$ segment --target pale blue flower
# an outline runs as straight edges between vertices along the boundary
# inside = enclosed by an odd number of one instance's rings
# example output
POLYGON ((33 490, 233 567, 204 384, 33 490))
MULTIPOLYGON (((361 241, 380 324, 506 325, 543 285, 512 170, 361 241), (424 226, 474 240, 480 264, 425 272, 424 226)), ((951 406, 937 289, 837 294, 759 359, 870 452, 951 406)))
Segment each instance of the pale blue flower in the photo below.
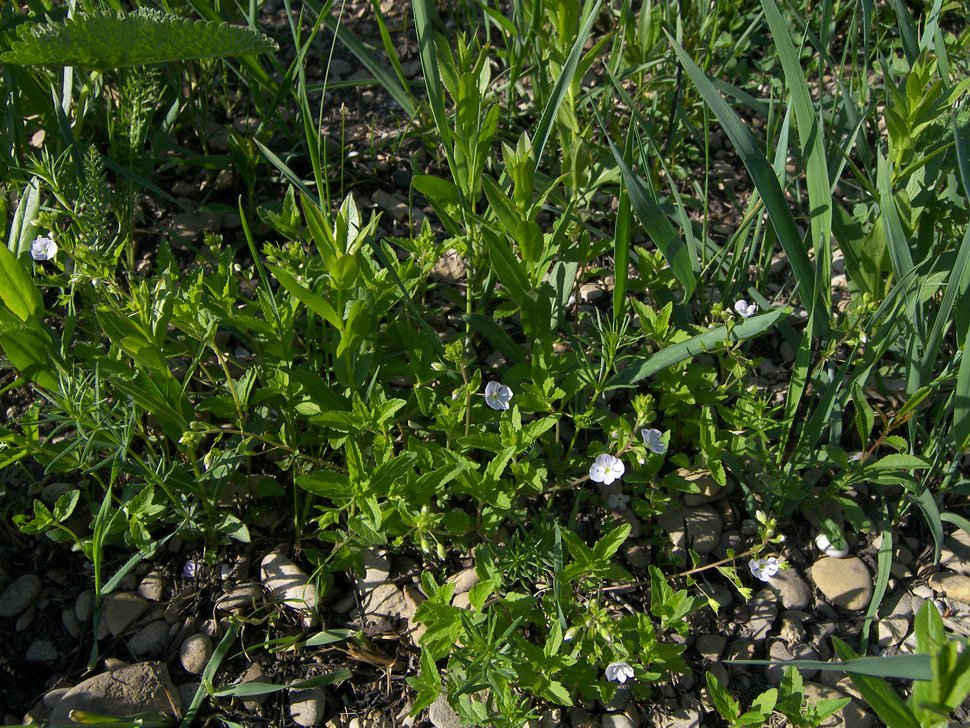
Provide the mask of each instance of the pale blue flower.
POLYGON ((605 674, 607 680, 624 684, 628 680, 634 678, 635 673, 633 667, 624 661, 617 661, 610 664, 606 667, 605 674))
POLYGON ((606 454, 602 454, 596 458, 590 469, 589 474, 589 478, 594 482, 610 485, 616 480, 622 477, 625 471, 625 467, 622 461, 612 455, 606 454))
POLYGON ((513 395, 511 388, 496 381, 490 381, 485 388, 485 402, 491 408, 497 410, 508 410, 510 401, 513 395))
POLYGON ((770 557, 762 559, 752 559, 749 563, 749 569, 754 576, 762 581, 767 582, 778 572, 780 566, 776 557, 770 557))
POLYGON ((41 261, 45 261, 53 259, 57 255, 58 247, 54 240, 50 237, 41 237, 32 241, 31 246, 31 255, 34 260, 41 261))
POLYGON ((755 303, 749 303, 742 298, 735 303, 734 307, 737 313, 745 319, 755 314, 758 310, 758 305, 755 303))
POLYGON ((659 454, 663 454, 667 451, 668 447, 666 443, 662 441, 662 433, 657 429, 642 429, 641 434, 646 446, 652 453, 659 454))

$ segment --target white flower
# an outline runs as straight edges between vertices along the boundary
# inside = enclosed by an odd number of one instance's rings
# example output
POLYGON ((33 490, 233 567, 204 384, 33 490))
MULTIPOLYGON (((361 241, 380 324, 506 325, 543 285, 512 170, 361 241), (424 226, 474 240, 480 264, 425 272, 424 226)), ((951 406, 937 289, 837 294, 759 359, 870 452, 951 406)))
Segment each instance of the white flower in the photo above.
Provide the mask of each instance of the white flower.
MULTIPOLYGON (((34 260, 41 261, 52 260, 57 255, 58 246, 51 237, 41 237, 32 241, 31 246, 31 255, 34 260)), ((52 233, 47 234, 52 236, 52 233)))
POLYGON ((848 555, 848 548, 844 546, 841 548, 836 547, 822 531, 815 538, 815 543, 819 550, 829 557, 841 559, 848 555))
POLYGON ((641 432, 646 447, 652 452, 656 454, 664 454, 667 450, 669 446, 661 440, 662 434, 660 430, 652 429, 642 429, 641 432))
POLYGON ((607 496, 606 500, 606 504, 609 509, 615 511, 620 511, 626 508, 630 501, 630 496, 622 493, 614 493, 607 496))
POLYGON ((485 400, 487 405, 491 408, 497 410, 508 410, 510 401, 513 395, 511 388, 496 381, 490 381, 485 388, 485 400))
POLYGON ((622 477, 625 471, 625 467, 620 459, 608 454, 601 454, 596 459, 590 469, 589 476, 592 481, 606 485, 610 485, 616 480, 622 477))
POLYGON ((623 684, 629 679, 633 679, 635 673, 633 667, 627 663, 622 661, 617 661, 608 665, 605 670, 605 676, 608 681, 616 682, 623 684))
POLYGON ((744 318, 748 318, 757 312, 758 308, 757 303, 748 303, 743 299, 739 299, 734 306, 736 312, 744 318))
POLYGON ((864 334, 864 333, 860 335, 860 341, 862 344, 866 344, 868 342, 868 338, 866 334, 864 334))
POLYGON ((765 582, 769 581, 779 571, 779 564, 776 557, 770 557, 763 559, 752 559, 749 563, 749 569, 755 577, 765 582))

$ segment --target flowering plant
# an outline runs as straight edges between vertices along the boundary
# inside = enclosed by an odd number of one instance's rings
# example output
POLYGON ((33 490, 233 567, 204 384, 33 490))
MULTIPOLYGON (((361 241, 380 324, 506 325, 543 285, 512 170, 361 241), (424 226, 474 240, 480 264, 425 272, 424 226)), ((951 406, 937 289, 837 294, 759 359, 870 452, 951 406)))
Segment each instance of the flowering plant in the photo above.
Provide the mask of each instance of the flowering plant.
POLYGON ((58 249, 57 243, 53 240, 53 233, 48 233, 47 237, 39 237, 32 241, 30 253, 32 258, 37 261, 43 261, 52 260, 56 256, 58 249))
POLYGON ((508 410, 510 401, 513 395, 511 388, 496 381, 491 381, 486 384, 484 395, 486 404, 491 408, 497 410, 508 410))
POLYGON ((743 318, 748 318, 755 314, 758 310, 758 305, 755 303, 748 303, 745 299, 740 299, 734 304, 735 311, 743 318))
POLYGON ((609 485, 623 476, 626 468, 620 459, 608 454, 601 454, 596 459, 590 468, 589 477, 593 482, 602 483, 605 485, 609 485))

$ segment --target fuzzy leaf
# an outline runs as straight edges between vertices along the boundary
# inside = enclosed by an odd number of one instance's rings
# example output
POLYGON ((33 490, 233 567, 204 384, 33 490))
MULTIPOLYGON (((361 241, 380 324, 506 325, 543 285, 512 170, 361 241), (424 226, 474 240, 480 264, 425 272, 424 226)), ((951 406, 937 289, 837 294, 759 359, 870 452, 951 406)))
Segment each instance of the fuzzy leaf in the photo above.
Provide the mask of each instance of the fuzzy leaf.
POLYGON ((205 58, 244 55, 275 51, 278 46, 271 39, 253 30, 222 23, 188 20, 156 11, 143 9, 135 13, 105 12, 74 16, 61 23, 24 25, 20 31, 20 37, 0 59, 4 63, 20 65, 73 66, 102 71, 120 67, 205 58))

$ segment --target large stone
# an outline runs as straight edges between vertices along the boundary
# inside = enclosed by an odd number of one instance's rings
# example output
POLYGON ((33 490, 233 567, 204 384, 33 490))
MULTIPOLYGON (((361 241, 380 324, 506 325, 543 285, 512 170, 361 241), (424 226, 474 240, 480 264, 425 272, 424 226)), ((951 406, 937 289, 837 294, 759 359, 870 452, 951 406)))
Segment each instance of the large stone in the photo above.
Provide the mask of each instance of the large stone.
POLYGON ((903 641, 909 633, 910 621, 908 617, 900 616, 892 616, 877 621, 877 633, 878 643, 881 648, 885 649, 896 645, 903 641))
POLYGON ((157 662, 143 662, 100 674, 86 680, 71 689, 61 697, 51 715, 50 726, 77 726, 69 718, 70 711, 75 710, 113 717, 122 717, 143 712, 159 712, 174 718, 181 710, 181 702, 176 688, 172 683, 165 664, 157 662))
POLYGON ((781 569, 766 582, 766 586, 773 592, 786 610, 802 610, 809 606, 811 598, 811 589, 794 568, 781 569))
POLYGON ((720 517, 710 506, 703 506, 678 510, 673 505, 657 518, 662 529, 667 532, 676 552, 682 552, 689 547, 699 554, 707 554, 717 546, 722 530, 722 522, 720 517))
POLYGON ((363 595, 388 581, 390 573, 390 563, 386 555, 375 550, 369 550, 362 553, 363 562, 365 570, 365 574, 362 580, 358 580, 358 587, 363 595))
POLYGON ((765 588, 758 592, 748 604, 750 615, 745 627, 746 634, 756 641, 765 640, 779 612, 775 596, 769 589, 765 588))
POLYGON ((413 617, 416 607, 406 599, 402 590, 392 583, 384 583, 373 590, 363 600, 362 607, 365 617, 371 620, 378 620, 382 618, 398 619, 402 618, 407 619, 413 617))
POLYGON ((98 639, 103 639, 109 635, 116 637, 122 635, 146 610, 150 603, 133 592, 120 592, 107 595, 102 605, 102 614, 98 632, 98 639))
POLYGON ((161 656, 172 642, 169 632, 170 626, 164 619, 151 622, 143 627, 131 637, 128 643, 129 650, 136 659, 157 658, 161 656))
POLYGON ((261 563, 261 580, 273 599, 292 609, 303 612, 305 626, 317 606, 317 596, 315 586, 309 581, 309 577, 294 562, 278 551, 273 551, 265 556, 261 563))
POLYGON ((9 584, 0 596, 0 617, 7 618, 15 617, 26 611, 35 603, 39 596, 42 588, 42 581, 36 574, 26 574, 19 577, 9 584))
MULTIPOLYGON (((851 700, 848 704, 821 723, 821 728, 874 728, 878 723, 874 713, 855 700, 851 700)), ((803 685, 806 704, 817 704, 820 700, 831 699, 840 699, 850 697, 838 689, 814 682, 804 682, 803 685)))
POLYGON ((428 710, 428 716, 430 721, 435 728, 462 728, 462 724, 458 716, 448 703, 444 695, 440 695, 431 705, 428 710))
POLYGON ((840 559, 829 557, 822 557, 811 567, 810 574, 815 585, 832 604, 847 610, 861 610, 869 604, 873 593, 873 580, 863 561, 856 557, 840 559))
POLYGON ((953 571, 966 575, 970 575, 970 535, 962 529, 958 528, 945 538, 941 551, 940 564, 953 571))
POLYGON ((602 728, 636 728, 635 724, 627 716, 622 713, 607 713, 602 718, 600 724, 602 728))
POLYGON ((58 653, 52 642, 48 640, 35 640, 28 648, 25 654, 25 658, 28 662, 37 663, 52 663, 58 658, 58 653))
POLYGON ((95 596, 94 591, 89 589, 81 592, 76 598, 74 607, 76 617, 81 623, 85 623, 90 620, 93 614, 95 596))
POLYGON ((164 580, 161 574, 153 571, 143 578, 137 589, 138 595, 147 600, 157 602, 161 601, 164 595, 164 580))
POLYGON ((325 711, 326 701, 326 694, 321 687, 302 689, 290 689, 289 694, 290 704, 289 708, 290 716, 297 725, 307 728, 318 725, 322 720, 325 711))
POLYGON ((941 592, 948 598, 961 602, 965 604, 970 604, 970 576, 957 573, 944 571, 932 575, 929 580, 929 584, 934 591, 941 592))
POLYGON ((705 634, 698 636, 695 642, 695 647, 700 655, 705 659, 714 662, 719 660, 725 648, 728 639, 723 634, 705 634))
POLYGON ((216 602, 216 608, 223 611, 240 614, 254 611, 262 605, 263 587, 256 583, 245 583, 237 586, 229 592, 220 597, 216 602))

